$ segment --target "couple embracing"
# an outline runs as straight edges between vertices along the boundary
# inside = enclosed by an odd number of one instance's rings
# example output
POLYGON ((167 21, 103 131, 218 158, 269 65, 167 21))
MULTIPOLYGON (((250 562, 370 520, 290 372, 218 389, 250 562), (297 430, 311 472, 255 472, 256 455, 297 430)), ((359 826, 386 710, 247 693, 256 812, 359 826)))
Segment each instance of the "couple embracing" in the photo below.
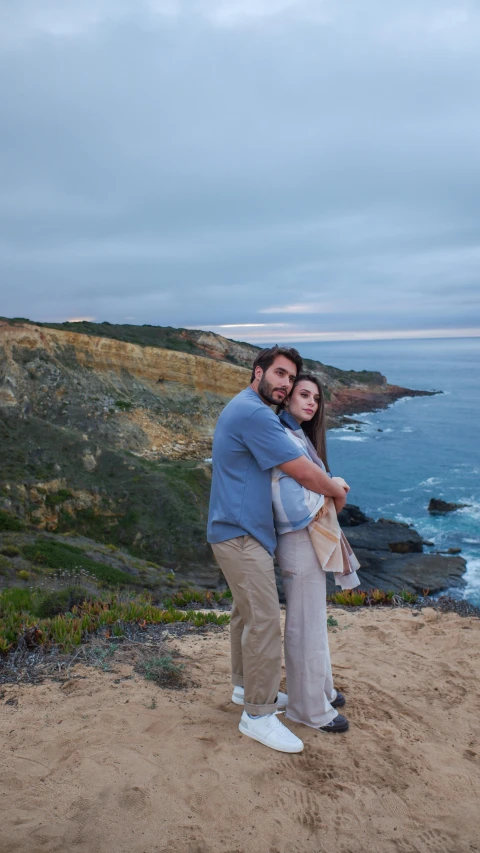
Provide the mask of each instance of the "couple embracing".
POLYGON ((342 732, 348 730, 348 720, 336 710, 346 704, 343 695, 334 689, 328 645, 326 605, 326 571, 334 571, 336 580, 344 589, 358 586, 358 563, 338 525, 337 514, 344 506, 349 488, 342 478, 329 475, 326 453, 323 389, 315 376, 302 372, 302 360, 296 349, 275 346, 261 351, 254 362, 250 386, 233 398, 220 415, 214 435, 212 484, 207 537, 232 593, 231 646, 233 702, 244 707, 239 726, 240 732, 275 750, 291 753, 302 752, 303 742, 278 720, 277 710, 285 710, 287 718, 325 732, 342 732), (285 659, 288 695, 279 691, 282 657, 280 614, 273 559, 275 553, 282 575, 287 605, 285 633, 285 659))

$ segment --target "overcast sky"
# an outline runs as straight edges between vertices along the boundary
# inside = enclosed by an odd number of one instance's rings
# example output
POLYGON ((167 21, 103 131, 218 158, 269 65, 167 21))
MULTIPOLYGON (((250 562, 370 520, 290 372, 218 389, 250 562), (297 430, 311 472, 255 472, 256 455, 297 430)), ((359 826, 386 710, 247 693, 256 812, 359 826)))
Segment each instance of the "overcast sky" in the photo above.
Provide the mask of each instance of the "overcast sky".
POLYGON ((234 338, 257 341, 313 339, 324 336, 378 336, 480 333, 480 5, 477 0, 401 0, 41 0, 2 0, 0 11, 0 314, 55 321, 76 318, 210 328, 234 338))

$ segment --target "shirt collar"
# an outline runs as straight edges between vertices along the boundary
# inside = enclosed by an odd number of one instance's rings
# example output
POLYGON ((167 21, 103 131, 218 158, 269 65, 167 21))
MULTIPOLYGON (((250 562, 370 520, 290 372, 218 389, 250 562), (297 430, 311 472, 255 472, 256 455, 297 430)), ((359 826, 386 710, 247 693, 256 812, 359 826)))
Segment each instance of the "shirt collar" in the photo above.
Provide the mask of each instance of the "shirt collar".
POLYGON ((302 431, 300 425, 291 414, 284 410, 281 410, 279 417, 282 423, 289 428, 295 432, 302 431))

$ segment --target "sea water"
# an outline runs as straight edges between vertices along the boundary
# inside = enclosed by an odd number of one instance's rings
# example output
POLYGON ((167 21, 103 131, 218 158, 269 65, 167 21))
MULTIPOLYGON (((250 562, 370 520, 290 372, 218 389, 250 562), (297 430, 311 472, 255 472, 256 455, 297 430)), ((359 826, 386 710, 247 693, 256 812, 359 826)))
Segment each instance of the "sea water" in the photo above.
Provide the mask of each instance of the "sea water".
POLYGON ((480 606, 480 338, 459 339, 347 342, 296 344, 302 355, 343 369, 378 370, 387 377, 388 382, 413 389, 443 391, 437 396, 402 399, 385 410, 355 416, 361 423, 359 432, 347 427, 331 430, 328 435, 329 462, 333 473, 344 477, 352 487, 348 499, 373 518, 386 517, 414 525, 424 538, 435 544, 425 552, 461 548, 462 556, 467 560, 466 585, 461 594, 472 603, 480 606), (426 510, 431 497, 470 505, 445 515, 432 515, 426 510))

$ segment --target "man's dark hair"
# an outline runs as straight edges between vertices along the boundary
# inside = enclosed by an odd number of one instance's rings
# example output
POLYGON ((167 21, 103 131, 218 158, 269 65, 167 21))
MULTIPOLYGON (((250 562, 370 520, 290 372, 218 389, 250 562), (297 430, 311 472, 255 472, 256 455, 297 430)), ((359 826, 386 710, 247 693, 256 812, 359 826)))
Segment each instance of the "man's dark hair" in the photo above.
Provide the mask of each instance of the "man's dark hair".
POLYGON ((297 368, 297 375, 303 370, 303 363, 302 358, 299 353, 295 348, 287 348, 274 345, 273 347, 264 349, 257 356, 253 364, 251 382, 253 382, 255 378, 255 370, 258 365, 265 372, 272 364, 277 357, 278 356, 284 356, 295 364, 297 368))

